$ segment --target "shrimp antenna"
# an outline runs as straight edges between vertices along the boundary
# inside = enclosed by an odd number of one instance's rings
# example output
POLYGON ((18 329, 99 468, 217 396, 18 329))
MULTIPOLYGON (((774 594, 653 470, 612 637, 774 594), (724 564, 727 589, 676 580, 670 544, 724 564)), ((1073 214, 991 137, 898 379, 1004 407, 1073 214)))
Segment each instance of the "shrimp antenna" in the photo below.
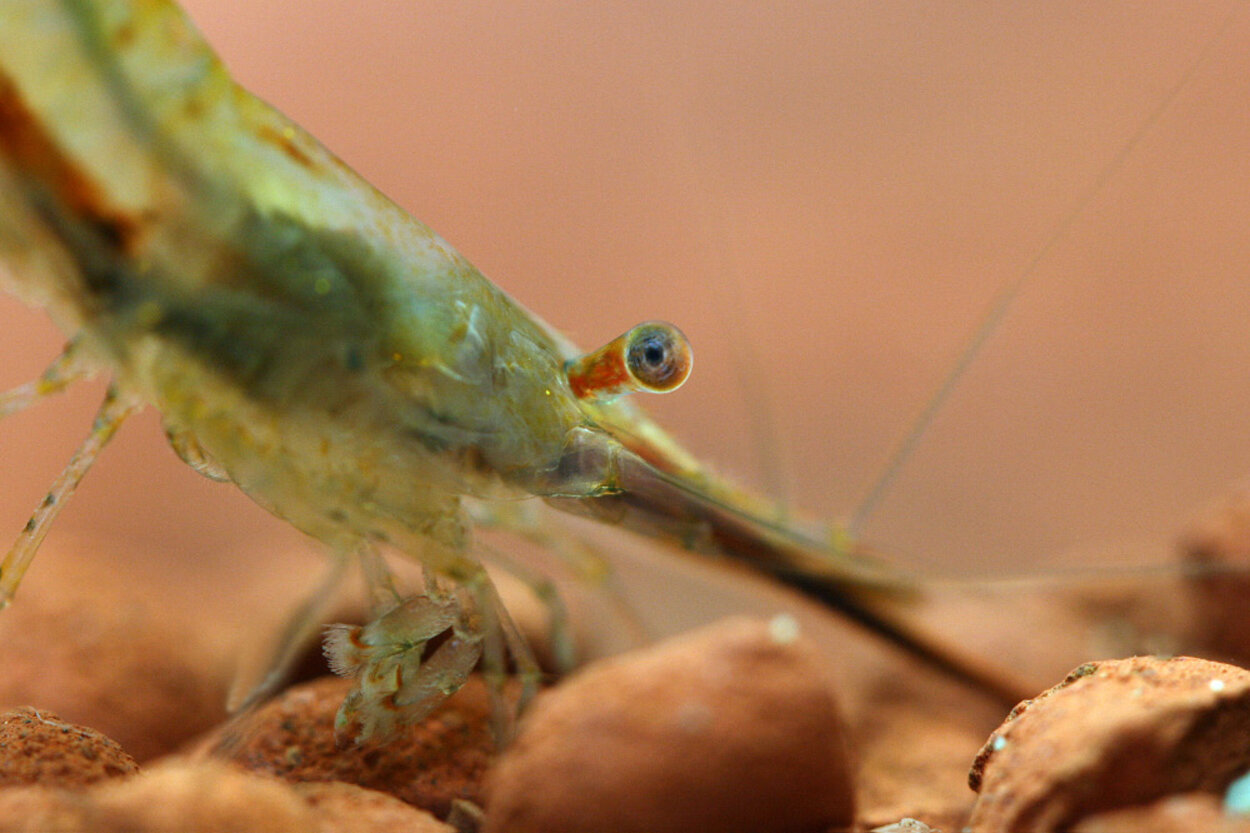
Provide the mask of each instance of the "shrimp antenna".
POLYGON ((1113 157, 1104 165, 1095 178, 1077 197, 1069 211, 1064 214, 1041 248, 1014 279, 1002 287, 959 354, 954 366, 940 382, 908 432, 896 446, 854 513, 847 528, 852 537, 857 537, 863 526, 880 505, 893 483, 942 408, 984 346, 1006 316, 1024 286, 1107 184, 1119 174, 1128 159, 1209 59, 1216 45, 1226 34, 1239 8, 1236 3, 1194 60, 1113 157))
POLYGON ((681 163, 677 167, 684 189, 694 194, 696 234, 705 244, 706 256, 711 264, 710 273, 718 279, 716 296, 721 301, 711 307, 725 332, 745 335, 727 340, 734 377, 734 390, 742 405, 753 452, 748 463, 765 490, 776 498, 777 520, 783 519, 793 490, 784 462, 784 441, 777 430, 776 399, 769 377, 760 361, 759 351, 751 348, 756 343, 743 282, 743 272, 735 256, 736 238, 727 232, 729 220, 724 209, 725 202, 713 197, 712 185, 723 178, 719 173, 728 169, 723 143, 713 142, 705 147, 696 147, 692 122, 694 109, 689 105, 705 93, 699 85, 684 87, 667 121, 670 131, 667 137, 681 163))

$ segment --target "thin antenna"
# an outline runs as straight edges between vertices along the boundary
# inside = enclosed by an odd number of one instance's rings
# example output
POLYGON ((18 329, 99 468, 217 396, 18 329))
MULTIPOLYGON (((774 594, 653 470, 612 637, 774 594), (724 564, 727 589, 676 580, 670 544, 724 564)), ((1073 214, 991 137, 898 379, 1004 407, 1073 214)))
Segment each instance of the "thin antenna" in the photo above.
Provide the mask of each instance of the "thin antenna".
POLYGON ((732 256, 733 241, 727 232, 728 222, 721 201, 711 198, 711 186, 713 173, 726 170, 722 146, 714 143, 709 153, 701 155, 696 148, 691 127, 691 114, 695 110, 686 103, 696 98, 697 88, 689 87, 670 121, 674 144, 680 145, 684 158, 680 169, 691 172, 687 177, 691 191, 698 194, 697 228, 712 254, 714 274, 722 279, 716 294, 723 300, 714 309, 724 323, 725 331, 744 335, 729 340, 738 393, 744 406, 750 434, 754 436, 754 466, 762 481, 763 489, 774 498, 779 513, 784 515, 790 505, 790 484, 783 461, 781 438, 777 429, 776 396, 760 361, 755 339, 746 337, 750 332, 750 317, 745 314, 747 298, 744 291, 742 270, 732 256))
POLYGON ((1079 194, 1072 207, 1062 218, 1043 246, 1014 280, 1002 287, 961 351, 953 368, 942 380, 908 433, 894 449, 881 472, 859 504, 848 525, 848 530, 854 538, 878 507, 917 445, 990 337, 995 332, 1024 286, 1105 186, 1120 172, 1127 160, 1205 63, 1228 30, 1241 4, 1236 3, 1191 64, 1115 155, 1100 171, 1088 187, 1079 194))

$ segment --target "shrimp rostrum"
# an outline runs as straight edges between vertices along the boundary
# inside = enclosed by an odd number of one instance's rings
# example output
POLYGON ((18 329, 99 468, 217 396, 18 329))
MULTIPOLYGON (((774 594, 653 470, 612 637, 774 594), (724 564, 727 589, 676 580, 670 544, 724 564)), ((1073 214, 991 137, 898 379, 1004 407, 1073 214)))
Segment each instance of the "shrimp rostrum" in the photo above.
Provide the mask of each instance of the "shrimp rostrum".
MULTIPOLYGON (((339 719, 365 736, 420 717, 460 684, 485 653, 484 669, 502 674, 506 653, 525 654, 474 551, 466 503, 537 497, 564 509, 744 561, 798 586, 938 664, 1013 697, 1018 693, 993 672, 911 631, 888 611, 907 583, 853 548, 810 539, 775 522, 769 503, 715 478, 621 394, 636 389, 668 390, 690 369, 686 341, 670 325, 645 324, 586 356, 495 286, 437 235, 387 200, 296 125, 236 85, 176 5, 162 0, 9 0, 0 7, 0 273, 12 293, 47 310, 70 339, 66 351, 40 379, 2 396, 0 413, 11 412, 91 372, 107 373, 112 383, 92 431, 0 567, 0 603, 9 603, 54 515, 125 416, 145 404, 158 408, 174 449, 201 473, 233 483, 268 510, 329 546, 338 565, 359 559, 372 586, 375 619, 363 628, 332 630, 327 649, 336 668, 358 679, 339 719), (421 595, 403 595, 380 557, 382 549, 416 560, 427 577, 421 595)), ((286 651, 316 629, 320 610, 312 599, 291 625, 286 651)))

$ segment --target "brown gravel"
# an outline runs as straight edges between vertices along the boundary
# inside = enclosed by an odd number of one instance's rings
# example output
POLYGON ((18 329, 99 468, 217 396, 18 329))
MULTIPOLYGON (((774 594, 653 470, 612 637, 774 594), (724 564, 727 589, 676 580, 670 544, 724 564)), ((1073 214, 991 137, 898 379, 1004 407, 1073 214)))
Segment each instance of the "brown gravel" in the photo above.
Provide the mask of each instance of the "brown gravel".
POLYGON ((987 742, 975 763, 969 780, 980 795, 970 820, 974 831, 1057 831, 1092 813, 1140 804, 1177 792, 1198 791, 1221 793, 1233 779, 1250 769, 1250 672, 1233 666, 1186 657, 1167 660, 1140 658, 1093 663, 1075 670, 1064 682, 1017 708, 987 742))
POLYGON ((852 822, 854 794, 844 732, 830 682, 837 669, 809 642, 786 631, 786 625, 738 618, 725 621, 653 647, 594 664, 537 700, 519 736, 492 773, 485 831, 531 831, 718 831, 817 830, 852 822))
MULTIPOLYGON (((534 709, 525 738, 498 766, 490 829, 527 830, 523 816, 544 801, 559 805, 584 828, 556 815, 541 817, 573 829, 631 829, 601 820, 623 807, 650 830, 669 822, 690 828, 776 831, 849 820, 853 804, 861 830, 912 816, 949 833, 966 824, 976 797, 963 782, 969 762, 1005 713, 1003 707, 840 625, 813 646, 753 651, 699 646, 699 633, 661 642, 642 653, 645 674, 604 672, 637 658, 614 659, 563 682, 534 709), (705 743, 654 728, 662 707, 701 698, 726 707, 725 731, 714 720, 705 743), (720 742, 735 755, 750 750, 768 771, 744 787, 740 769, 720 761, 720 742), (754 790, 770 790, 781 811, 759 818, 732 808, 754 790), (843 736, 854 757, 812 755, 810 740, 827 731, 843 736), (844 788, 813 788, 804 778, 847 783, 855 798, 843 806, 844 788), (789 800, 787 790, 805 794, 818 808, 789 800), (706 806, 720 806, 725 817, 697 816, 706 806), (551 769, 567 753, 572 771, 551 769), (541 718, 551 700, 568 704, 541 718), (718 673, 735 684, 718 693, 718 673)), ((213 618, 192 604, 170 605, 168 598, 194 599, 196 587, 147 586, 87 551, 45 554, 18 601, 0 620, 0 697, 97 728, 145 761, 219 722, 230 672, 225 653, 258 638, 258 627, 204 629, 213 618)), ((313 823, 312 829, 347 830, 366 816, 377 831, 410 824, 386 793, 445 816, 456 798, 485 804, 482 785, 495 755, 485 691, 477 680, 449 708, 389 744, 339 747, 332 722, 348 682, 329 678, 291 688, 258 712, 235 757, 254 769, 301 783, 295 804, 249 782, 226 786, 223 799, 258 794, 272 816, 266 829, 313 823), (380 792, 352 793, 349 782, 380 792), (351 810, 354 799, 374 809, 351 810)), ((1136 586, 1059 587, 1048 594, 937 596, 913 611, 919 622, 982 656, 989 656, 1045 688, 1081 657, 1096 659, 1162 645, 1168 650, 1190 647, 1180 640, 1197 633, 1207 645, 1231 650, 1241 595, 1229 593, 1221 606, 1157 581, 1136 586)), ((1007 748, 986 759, 985 784, 1026 808, 1032 800, 1046 805, 1043 816, 1067 805, 1082 823, 1155 830, 1149 814, 1166 812, 1148 803, 1166 792, 1189 789, 1182 779, 1129 795, 1115 748, 1128 736, 1157 757, 1129 756, 1133 764, 1173 771, 1166 748, 1189 749, 1194 766, 1218 782, 1236 763, 1209 757, 1226 746, 1176 740, 1176 726, 1226 712, 1173 684, 1159 701, 1130 691, 1096 697, 1055 718, 1050 757, 1031 753, 1015 760, 1007 748), (1086 785, 1125 809, 1089 801, 1063 778, 1072 769, 1086 785)), ((92 829, 126 816, 98 794, 11 787, 0 790, 0 829, 39 829, 28 818, 92 829)), ((1226 519, 1218 535, 1190 533, 1190 546, 1235 560, 1241 526, 1226 519)), ((10 774, 28 781, 40 758, 22 755, 10 774)), ((1058 692, 1030 706, 1013 724, 1053 708, 1058 692)), ((998 829, 987 798, 977 809, 980 829, 998 829)), ((59 762, 91 779, 91 763, 61 754, 59 762)), ((1026 749, 1030 732, 1010 728, 1015 753, 1026 749)), ((277 619, 290 601, 277 596, 263 608, 277 619)), ((205 790, 219 783, 219 775, 200 773, 205 790)))
POLYGON ((0 614, 0 709, 30 704, 107 734, 141 763, 171 750, 223 720, 228 674, 192 611, 183 611, 164 603, 158 588, 145 587, 126 572, 94 560, 92 551, 64 552, 48 546, 14 604, 0 614))
POLYGON ((1250 484, 1246 484, 1221 499, 1195 520, 1183 534, 1181 544, 1184 562, 1195 571, 1187 583, 1195 611, 1194 640, 1204 651, 1243 665, 1250 664, 1250 606, 1245 602, 1250 596, 1250 484))
POLYGON ((116 742, 94 730, 62 721, 57 715, 27 707, 0 712, 0 787, 20 785, 38 785, 58 787, 76 787, 106 779, 132 774, 138 771, 138 765, 116 742))
POLYGON ((489 697, 485 683, 476 675, 429 718, 385 743, 339 745, 334 732, 334 717, 352 681, 330 676, 291 688, 258 710, 239 730, 241 741, 229 754, 227 759, 251 771, 270 774, 292 782, 340 781, 382 791, 444 819, 456 799, 480 803, 482 781, 495 749, 489 718, 489 697))
POLYGON ((342 782, 307 782, 292 785, 295 793, 303 798, 311 809, 320 816, 320 833, 354 833, 359 830, 374 833, 454 833, 454 829, 432 815, 394 797, 377 791, 342 782))
POLYGON ((975 796, 966 786, 966 768, 989 731, 976 719, 969 719, 966 709, 957 708, 949 693, 936 686, 916 690, 920 703, 884 697, 871 718, 871 725, 856 727, 858 744, 860 821, 871 828, 907 817, 916 817, 938 829, 959 831, 967 821, 975 796))
POLYGON ((81 833, 169 833, 175 831, 286 833, 451 833, 451 829, 419 810, 390 797, 347 785, 322 785, 302 789, 275 779, 246 773, 214 761, 160 764, 134 778, 102 783, 80 791, 31 787, 0 790, 0 833, 46 833, 51 830, 81 833))
POLYGON ((317 818, 294 792, 279 782, 234 771, 222 765, 178 765, 156 767, 135 778, 82 791, 29 788, 0 791, 0 832, 42 833, 49 830, 71 830, 86 833, 167 833, 172 830, 235 831, 270 831, 280 833, 316 830, 317 818))
POLYGON ((1095 815, 1081 821, 1072 829, 1072 833, 1250 833, 1250 816, 1225 815, 1219 798, 1205 793, 1190 793, 1171 796, 1149 804, 1095 815))

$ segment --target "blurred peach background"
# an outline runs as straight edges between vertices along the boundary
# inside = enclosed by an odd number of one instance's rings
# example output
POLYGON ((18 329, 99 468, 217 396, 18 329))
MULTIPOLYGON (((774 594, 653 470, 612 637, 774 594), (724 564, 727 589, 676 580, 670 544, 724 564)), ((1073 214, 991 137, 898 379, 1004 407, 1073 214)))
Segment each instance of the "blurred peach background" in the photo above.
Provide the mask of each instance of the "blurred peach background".
MULTIPOLYGON (((1139 561, 1152 561, 1193 511, 1250 472, 1250 233, 1250 13, 1223 3, 551 2, 318 3, 187 0, 189 11, 240 81, 301 123, 391 197, 437 230, 496 282, 583 344, 594 347, 648 317, 681 325, 696 346, 695 376, 679 393, 649 402, 704 457, 823 516, 850 516, 1002 287, 1020 275, 1093 183, 1205 48, 1210 54, 1136 148, 1046 255, 863 531, 874 544, 929 565, 981 575, 1006 573, 1074 550, 1099 554, 1124 542, 1139 561)), ((200 479, 169 452, 151 413, 126 426, 52 531, 120 537, 201 568, 213 593, 228 582, 215 572, 242 552, 301 545, 300 538, 229 488, 200 479)), ((0 425, 0 534, 14 537, 87 428, 101 389, 96 383, 0 425)), ((40 315, 0 298, 0 386, 31 379, 55 354, 62 339, 40 315)))

